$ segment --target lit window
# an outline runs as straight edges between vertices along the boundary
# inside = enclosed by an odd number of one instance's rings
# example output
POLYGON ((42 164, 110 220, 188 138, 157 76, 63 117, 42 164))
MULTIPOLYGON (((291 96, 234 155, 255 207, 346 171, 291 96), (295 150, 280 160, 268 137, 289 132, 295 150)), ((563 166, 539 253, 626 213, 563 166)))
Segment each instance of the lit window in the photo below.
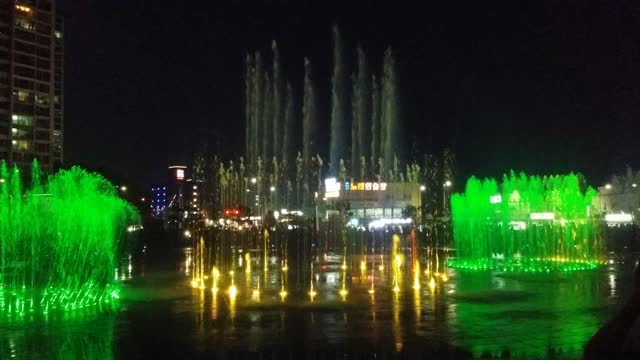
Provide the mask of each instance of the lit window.
POLYGON ((33 120, 33 116, 12 114, 12 124, 22 126, 32 126, 33 120))
POLYGON ((47 95, 39 95, 39 94, 35 96, 36 102, 39 105, 49 105, 50 101, 49 100, 49 96, 47 95))
POLYGON ((16 5, 16 9, 21 12, 24 13, 31 13, 32 9, 26 6, 22 5, 16 5))
POLYGON ((30 102, 32 99, 32 95, 30 92, 22 90, 14 90, 13 93, 14 97, 20 102, 30 102))
POLYGON ((18 17, 15 20, 15 24, 19 27, 29 30, 34 30, 34 25, 33 21, 24 18, 18 17))
POLYGON ((12 140, 12 144, 14 149, 14 151, 26 151, 30 150, 31 144, 29 141, 25 140, 12 140))

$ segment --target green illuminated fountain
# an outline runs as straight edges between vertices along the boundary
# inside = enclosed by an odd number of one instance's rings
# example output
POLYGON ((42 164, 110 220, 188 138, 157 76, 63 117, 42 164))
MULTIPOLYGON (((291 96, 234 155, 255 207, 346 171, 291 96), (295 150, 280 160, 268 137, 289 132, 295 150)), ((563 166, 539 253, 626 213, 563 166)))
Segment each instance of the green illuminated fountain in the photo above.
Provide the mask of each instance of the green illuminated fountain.
POLYGON ((118 297, 118 290, 114 278, 117 244, 126 230, 126 222, 136 216, 136 212, 128 203, 117 196, 115 187, 100 175, 87 172, 77 167, 60 171, 42 183, 38 163, 33 163, 30 188, 23 188, 21 174, 17 168, 9 169, 4 162, 0 164, 0 315, 22 316, 31 312, 46 313, 53 309, 67 310, 86 307, 112 301, 118 297))
POLYGON ((507 271, 540 272, 582 270, 595 268, 603 261, 604 245, 598 223, 592 216, 598 193, 592 188, 583 186, 580 176, 574 174, 538 177, 512 173, 504 176, 501 186, 493 179, 480 180, 472 176, 467 182, 465 193, 452 195, 451 203, 453 232, 457 256, 449 262, 450 266, 464 269, 483 270, 489 269, 507 271))

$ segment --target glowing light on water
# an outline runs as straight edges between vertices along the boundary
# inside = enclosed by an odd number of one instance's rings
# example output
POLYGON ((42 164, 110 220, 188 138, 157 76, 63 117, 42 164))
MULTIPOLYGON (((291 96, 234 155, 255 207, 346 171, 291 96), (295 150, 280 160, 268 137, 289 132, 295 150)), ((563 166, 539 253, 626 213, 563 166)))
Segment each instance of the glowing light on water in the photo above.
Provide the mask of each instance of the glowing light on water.
POLYGON ((420 265, 418 261, 416 261, 414 267, 414 280, 413 287, 415 290, 419 290, 420 288, 420 282, 419 278, 420 272, 420 265))
POLYGON ((248 252, 246 253, 245 254, 245 261, 246 265, 245 270, 246 273, 251 273, 251 260, 250 253, 248 252))
POLYGON ((218 269, 214 266, 212 269, 212 291, 214 294, 217 293, 218 289, 217 285, 220 274, 218 269))
POLYGON ((229 295, 231 299, 235 299, 237 295, 238 292, 236 287, 235 284, 234 275, 234 271, 232 270, 233 271, 229 271, 229 273, 231 276, 231 285, 228 291, 229 295))
POLYGON ((431 290, 434 290, 436 285, 435 281, 436 280, 432 277, 429 283, 429 286, 431 290))
POLYGON ((235 285, 231 285, 228 291, 228 293, 231 299, 235 299, 237 295, 237 289, 235 285))
POLYGON ((314 277, 313 262, 311 262, 310 281, 310 289, 309 293, 308 293, 310 297, 310 301, 314 302, 314 298, 317 294, 315 290, 314 289, 314 277))
POLYGON ((265 274, 268 270, 268 251, 269 233, 267 229, 265 229, 263 233, 263 247, 264 255, 263 253, 264 269, 265 274))
POLYGON ((339 293, 343 298, 344 301, 347 295, 348 295, 348 291, 344 288, 340 290, 339 293))

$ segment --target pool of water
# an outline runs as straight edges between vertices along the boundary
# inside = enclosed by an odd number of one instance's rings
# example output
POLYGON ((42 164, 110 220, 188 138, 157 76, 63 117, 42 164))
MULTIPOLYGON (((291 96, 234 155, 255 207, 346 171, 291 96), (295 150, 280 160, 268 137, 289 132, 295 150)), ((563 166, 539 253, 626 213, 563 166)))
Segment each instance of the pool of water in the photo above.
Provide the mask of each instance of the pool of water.
POLYGON ((147 252, 125 255, 116 275, 123 286, 118 306, 68 312, 18 321, 4 320, 0 332, 0 358, 34 359, 67 358, 99 359, 172 358, 327 358, 382 358, 395 357, 468 358, 489 356, 519 358, 578 358, 585 343, 629 294, 637 253, 611 257, 610 263, 592 271, 542 274, 458 271, 440 266, 437 272, 424 263, 417 279, 410 263, 394 266, 394 258, 387 255, 347 256, 339 252, 330 252, 282 268, 283 258, 269 257, 266 273, 263 264, 257 257, 251 260, 251 271, 247 272, 247 263, 240 265, 241 254, 232 255, 236 265, 223 267, 217 293, 212 291, 212 278, 208 278, 204 289, 191 286, 193 267, 185 266, 195 258, 194 248, 179 248, 159 260, 147 252), (232 271, 237 293, 234 298, 229 293, 232 271), (312 278, 316 294, 312 300, 309 294, 312 278))

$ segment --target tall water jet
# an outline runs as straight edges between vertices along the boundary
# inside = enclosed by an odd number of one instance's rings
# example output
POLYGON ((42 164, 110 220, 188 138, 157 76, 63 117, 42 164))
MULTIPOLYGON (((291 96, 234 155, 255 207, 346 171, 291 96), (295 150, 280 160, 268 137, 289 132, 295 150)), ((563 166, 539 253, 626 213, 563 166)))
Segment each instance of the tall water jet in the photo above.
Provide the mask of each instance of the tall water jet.
POLYGON ((369 160, 372 156, 371 147, 371 106, 370 79, 366 55, 361 46, 358 46, 357 52, 358 60, 358 71, 354 80, 353 103, 353 122, 357 124, 356 141, 352 143, 356 150, 352 156, 352 160, 355 156, 356 161, 352 166, 358 166, 357 178, 362 178, 367 175, 363 171, 366 164, 361 164, 361 159, 369 160))
POLYGON ((311 161, 317 152, 316 138, 317 116, 317 106, 315 88, 313 82, 311 63, 308 58, 304 58, 304 65, 305 72, 304 81, 303 112, 303 177, 305 185, 309 183, 309 177, 311 166, 311 161))
POLYGON ((256 142, 254 131, 255 122, 254 115, 255 108, 254 99, 254 87, 253 85, 255 72, 254 65, 254 61, 251 55, 247 54, 245 61, 245 154, 247 158, 247 161, 251 168, 255 161, 255 152, 254 145, 256 142))
POLYGON ((273 89, 272 94, 273 107, 272 132, 273 136, 272 143, 271 155, 275 157, 279 156, 282 150, 281 148, 284 106, 283 97, 283 90, 284 92, 282 77, 282 72, 279 52, 275 39, 272 43, 273 58, 272 65, 272 71, 273 75, 272 84, 273 89))
POLYGON ((371 103, 372 104, 371 111, 371 161, 370 168, 373 174, 379 173, 375 170, 378 169, 378 159, 382 156, 381 135, 381 103, 379 83, 375 75, 372 75, 372 79, 371 103))
POLYGON ((253 103, 254 107, 253 116, 253 130, 254 135, 253 137, 254 141, 253 145, 254 163, 251 168, 256 172, 257 168, 258 157, 264 159, 262 151, 262 140, 264 136, 264 131, 262 123, 263 117, 263 107, 264 103, 263 94, 264 93, 263 68, 261 54, 257 51, 254 56, 254 66, 253 89, 252 93, 253 95, 253 103))
POLYGON ((0 165, 0 265, 0 313, 21 316, 28 312, 47 312, 53 309, 76 309, 111 301, 119 295, 113 274, 116 268, 116 254, 118 242, 124 235, 127 223, 136 216, 135 210, 117 195, 115 187, 99 175, 87 172, 77 167, 61 171, 50 177, 46 183, 40 184, 39 167, 34 160, 31 187, 27 189, 22 187, 20 171, 16 168, 9 170, 4 162, 0 165))
MULTIPOLYGON (((385 167, 389 167, 393 163, 396 156, 401 154, 398 153, 399 138, 398 134, 399 130, 399 111, 397 95, 397 79, 395 66, 395 58, 390 47, 385 52, 383 64, 382 92, 381 97, 381 143, 383 148, 382 153, 383 154, 385 167)), ((386 176, 387 171, 383 172, 386 176)))
POLYGON ((360 128, 359 127, 358 110, 358 103, 360 100, 356 75, 352 73, 352 82, 353 86, 352 91, 353 95, 352 100, 352 110, 351 135, 351 146, 350 173, 353 178, 358 179, 362 178, 359 172, 360 147, 359 138, 360 128))
POLYGON ((533 271, 578 270, 595 268, 602 260, 604 253, 604 245, 598 223, 591 216, 597 195, 595 190, 580 183, 580 177, 574 174, 539 177, 524 174, 516 175, 512 172, 509 176, 505 175, 500 188, 494 179, 479 180, 473 177, 468 180, 464 194, 456 194, 451 198, 452 219, 456 259, 448 262, 453 267, 476 269, 498 269, 508 271, 533 271))
POLYGON ((330 143, 330 175, 336 175, 338 171, 338 166, 341 159, 346 159, 347 153, 347 146, 349 130, 348 125, 349 102, 348 95, 348 77, 343 58, 343 48, 342 39, 337 25, 333 26, 333 64, 331 110, 330 143))
POLYGON ((288 164, 293 164, 293 156, 295 147, 294 140, 294 134, 296 133, 295 124, 295 105, 293 91, 291 84, 287 82, 286 95, 286 102, 284 119, 282 149, 281 159, 288 164))
POLYGON ((262 122, 263 129, 262 148, 262 157, 267 165, 273 155, 272 151, 273 149, 273 111, 274 107, 273 96, 273 83, 271 75, 268 71, 264 78, 265 85, 264 86, 264 100, 262 122))

